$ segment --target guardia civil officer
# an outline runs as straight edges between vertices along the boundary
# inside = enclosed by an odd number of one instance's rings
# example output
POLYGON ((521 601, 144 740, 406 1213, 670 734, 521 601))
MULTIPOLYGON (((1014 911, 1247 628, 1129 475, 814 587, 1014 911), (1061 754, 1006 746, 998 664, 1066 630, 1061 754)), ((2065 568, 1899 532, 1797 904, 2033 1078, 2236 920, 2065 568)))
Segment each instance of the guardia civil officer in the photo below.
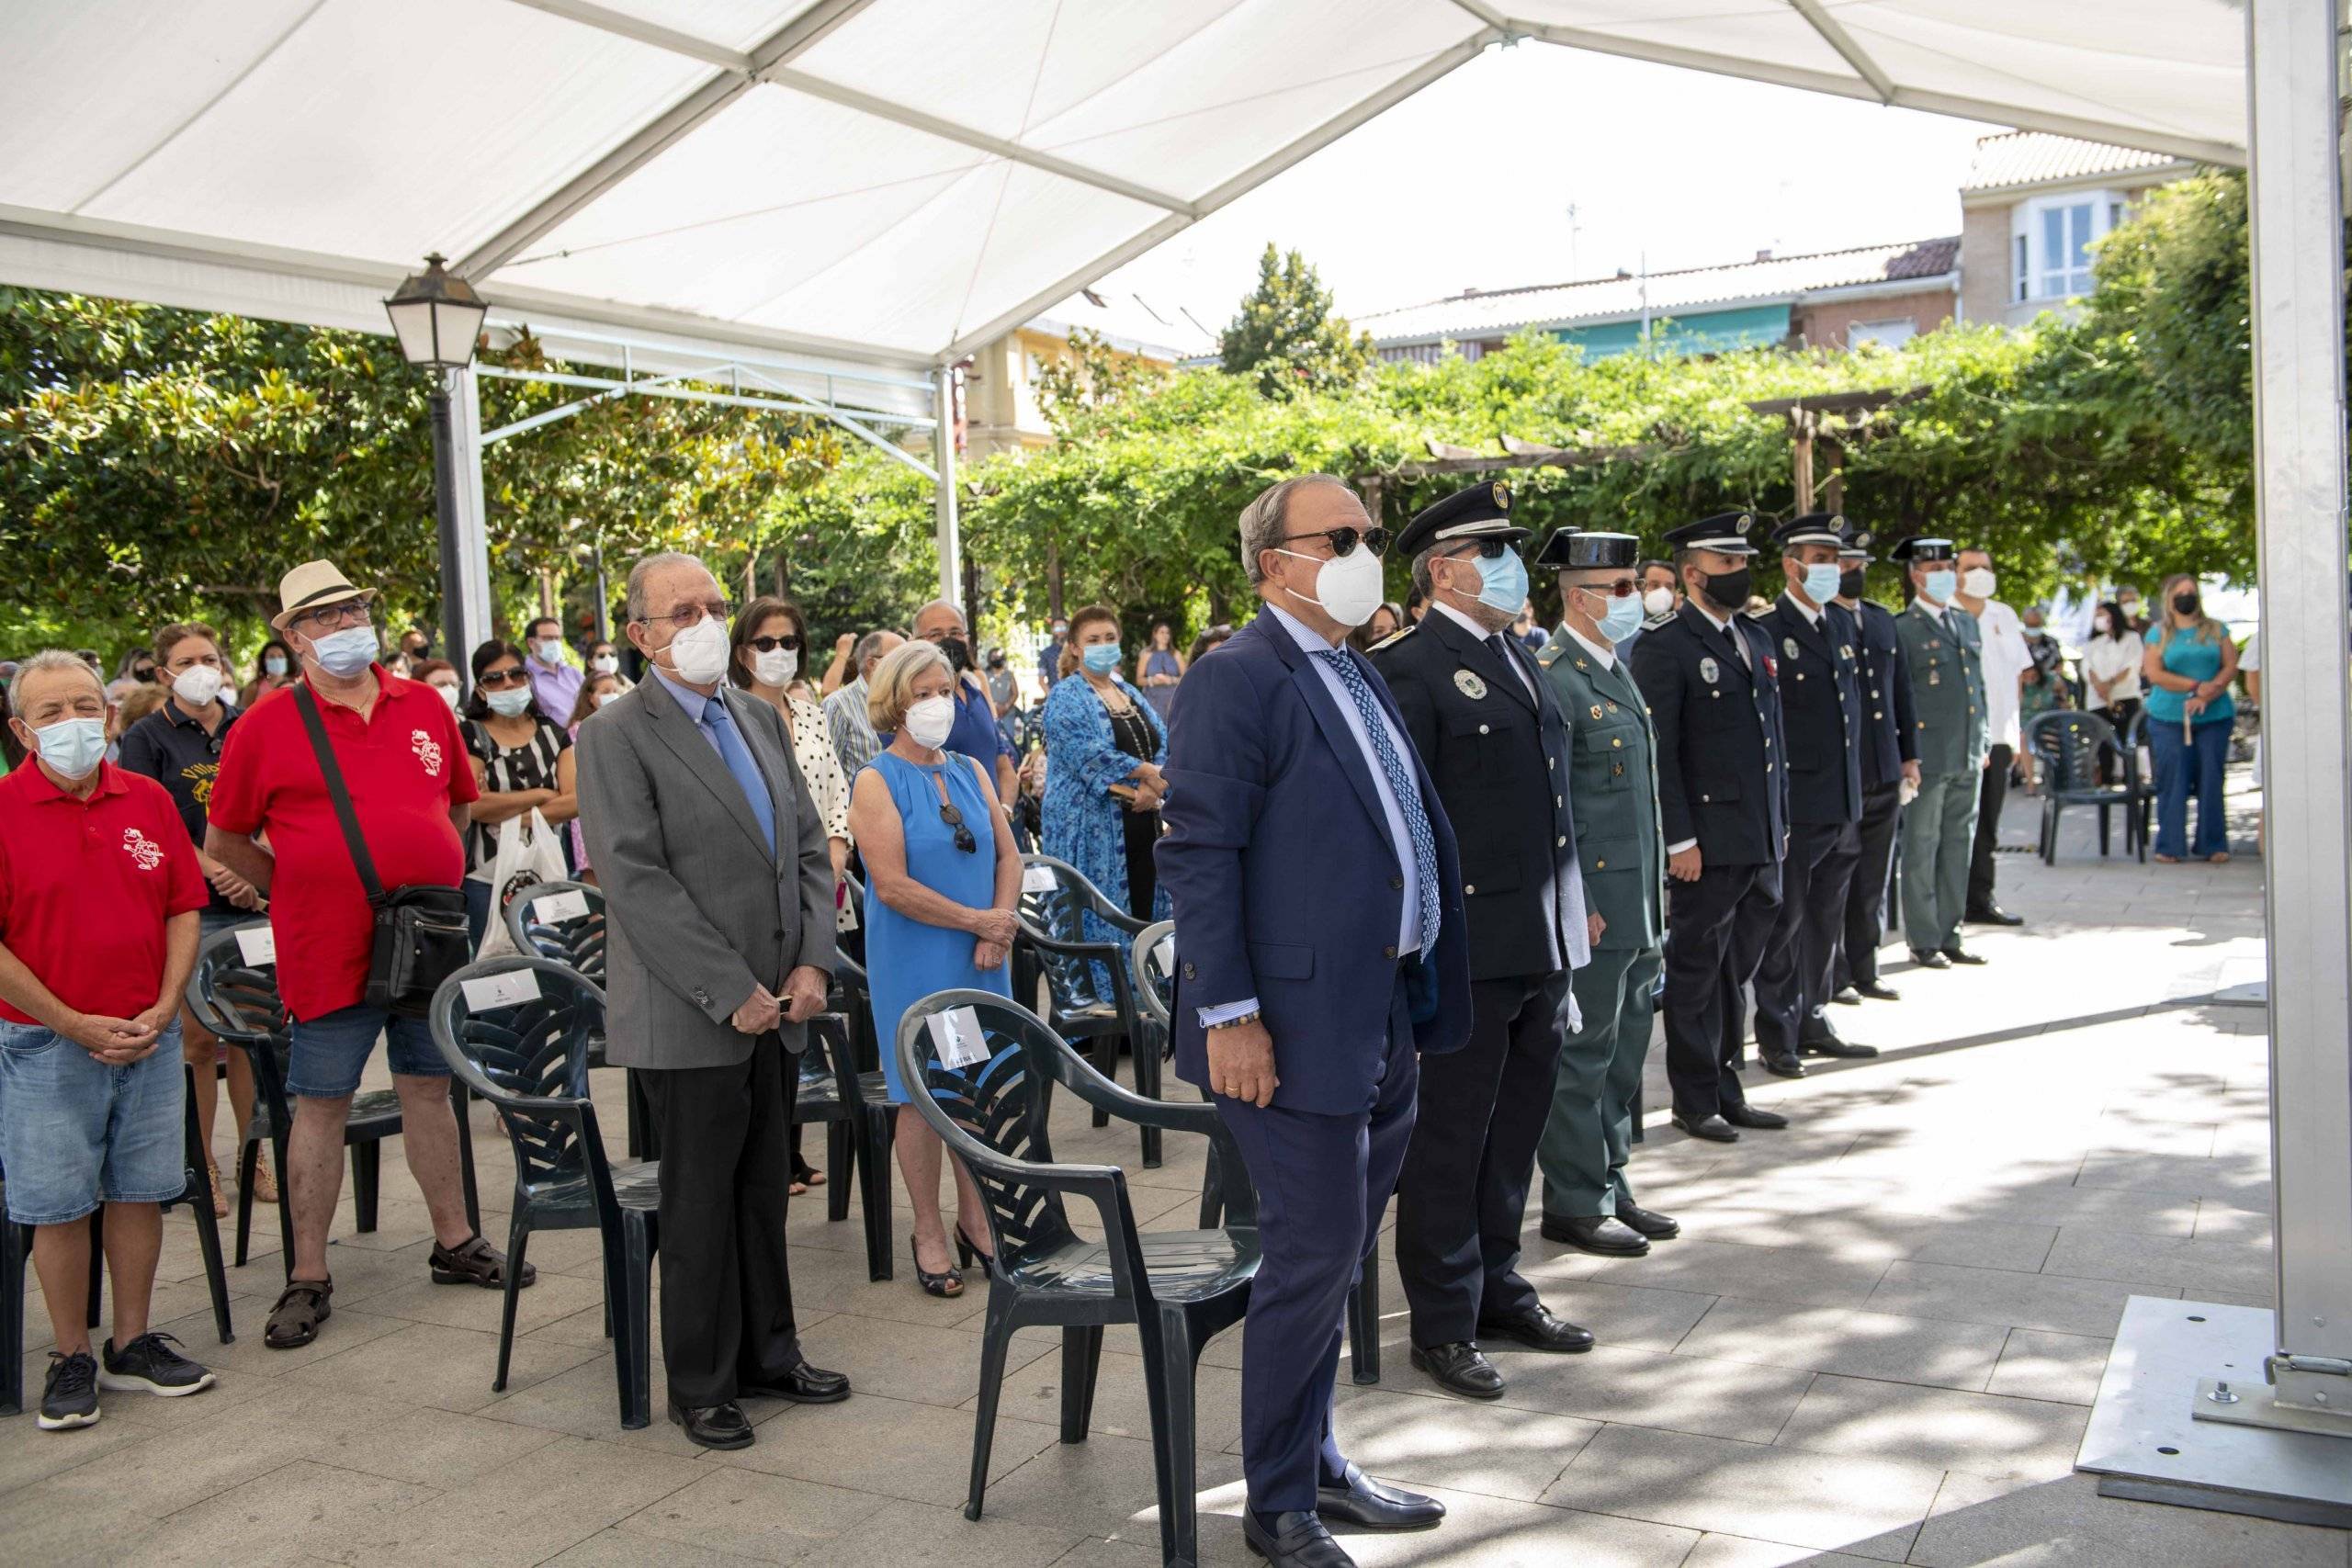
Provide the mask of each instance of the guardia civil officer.
POLYGON ((1719 1142, 1736 1141, 1739 1128, 1782 1128, 1786 1117, 1747 1106, 1737 1073, 1745 1028, 1742 988, 1754 976, 1777 914, 1787 823, 1780 705, 1773 646, 1764 631, 1740 614, 1749 594, 1750 513, 1734 512, 1687 523, 1665 534, 1688 598, 1671 615, 1649 621, 1630 656, 1634 680, 1652 711, 1669 886, 1663 1007, 1674 1124, 1693 1135, 1719 1142))
POLYGON ((1839 551, 1841 572, 1838 604, 1857 619, 1864 718, 1861 750, 1863 806, 1859 829, 1860 857, 1848 893, 1838 964, 1838 1001, 1857 1003, 1863 998, 1894 1000, 1899 993, 1880 980, 1877 965, 1885 894, 1905 783, 1919 784, 1916 725, 1909 678, 1893 611, 1866 598, 1871 535, 1859 532, 1839 551))
POLYGON ((1896 623, 1910 681, 1920 784, 1902 827, 1902 891, 1904 932, 1915 961, 1927 969, 1985 962, 1959 943, 1983 771, 1988 758, 1987 713, 1977 619, 1951 603, 1957 587, 1954 547, 1950 540, 1915 536, 1896 547, 1895 556, 1906 563, 1917 597, 1896 623))
POLYGON ((1589 962, 1590 936, 1567 783, 1570 735, 1532 654, 1510 629, 1526 598, 1528 580, 1505 484, 1483 483, 1425 508, 1398 536, 1430 609, 1420 621, 1372 653, 1456 834, 1469 942, 1471 1033, 1463 1051, 1422 1061, 1419 1113, 1397 1186, 1396 1258, 1411 1315, 1411 1361, 1445 1390, 1472 1398, 1498 1398, 1505 1381, 1480 1347, 1500 1339, 1550 1353, 1589 1349, 1591 1334, 1552 1314, 1518 1269, 1526 1198, 1564 1032, 1577 1021, 1569 973, 1589 962))
POLYGON ((1642 622, 1642 590, 1634 572, 1639 542, 1631 535, 1560 530, 1548 540, 1536 564, 1557 571, 1563 622, 1537 657, 1573 739, 1566 769, 1580 870, 1597 932, 1590 962, 1573 975, 1572 992, 1578 1017, 1563 1043, 1537 1158, 1544 1177, 1542 1235, 1603 1256, 1643 1256, 1653 1241, 1679 1235, 1677 1221, 1636 1205, 1626 1174, 1635 1102, 1647 1054, 1664 931, 1664 840, 1659 818, 1656 743, 1645 702, 1616 649, 1642 622))
POLYGON ((1756 980, 1757 1039, 1766 1070, 1786 1077, 1804 1077, 1803 1055, 1861 1058, 1876 1055, 1874 1048, 1841 1041, 1826 1016, 1847 892, 1860 855, 1861 728, 1865 713, 1859 675, 1858 626, 1836 603, 1846 521, 1835 513, 1811 513, 1792 518, 1775 530, 1786 585, 1770 608, 1754 619, 1777 645, 1790 823, 1779 916, 1756 980))

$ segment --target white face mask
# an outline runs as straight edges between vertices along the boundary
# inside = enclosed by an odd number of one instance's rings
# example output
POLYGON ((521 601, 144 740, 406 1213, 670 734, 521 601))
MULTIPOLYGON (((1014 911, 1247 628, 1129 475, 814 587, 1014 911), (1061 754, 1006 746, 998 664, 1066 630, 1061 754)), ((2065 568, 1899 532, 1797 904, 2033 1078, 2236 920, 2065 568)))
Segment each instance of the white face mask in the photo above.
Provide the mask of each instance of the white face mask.
POLYGON ((598 673, 617 673, 619 662, 616 654, 605 653, 597 655, 591 660, 591 669, 598 673))
POLYGON ((762 684, 772 687, 782 687, 795 676, 798 668, 798 652, 793 649, 776 649, 766 651, 754 651, 752 669, 754 679, 762 684))
POLYGON ((328 672, 343 680, 356 677, 374 660, 379 648, 376 629, 371 626, 354 626, 311 640, 311 657, 328 672))
POLYGON ((1666 587, 1656 587, 1646 591, 1642 597, 1642 605, 1647 615, 1654 616, 1668 613, 1673 607, 1673 592, 1666 587))
POLYGON ((559 637, 540 639, 536 645, 536 650, 541 662, 551 665, 563 663, 564 642, 559 637))
POLYGON ((728 664, 729 642, 727 628, 717 617, 707 615, 698 622, 676 634, 667 649, 673 672, 680 681, 697 685, 713 684, 723 677, 728 664))
POLYGON ((956 716, 956 706, 953 697, 943 695, 918 700, 907 709, 904 723, 907 732, 920 745, 927 749, 936 749, 943 745, 954 727, 956 716))
POLYGON ((1961 590, 1972 598, 1988 599, 1994 594, 1996 582, 1996 575, 1989 568, 1971 568, 1962 575, 1961 590))
POLYGON ((616 692, 599 694, 596 699, 599 707, 609 705, 618 700, 624 694, 616 692))
POLYGON ((1319 606, 1332 620, 1351 629, 1361 626, 1380 607, 1384 585, 1381 558, 1361 545, 1348 556, 1322 558, 1282 549, 1275 553, 1319 562, 1315 595, 1286 589, 1295 597, 1319 606))
POLYGON ((41 761, 63 778, 76 782, 87 776, 103 760, 108 749, 106 721, 101 718, 70 717, 33 730, 36 750, 41 761))
POLYGON ((447 705, 453 712, 458 709, 461 702, 459 689, 455 684, 446 685, 436 683, 434 689, 441 694, 447 705))
POLYGON ((518 689, 505 689, 484 694, 487 704, 494 713, 506 717, 519 716, 528 709, 532 701, 532 694, 528 687, 518 689))
POLYGON ((172 692, 185 706, 200 708, 210 704, 219 694, 224 682, 222 672, 215 667, 198 664, 180 672, 172 682, 172 692))

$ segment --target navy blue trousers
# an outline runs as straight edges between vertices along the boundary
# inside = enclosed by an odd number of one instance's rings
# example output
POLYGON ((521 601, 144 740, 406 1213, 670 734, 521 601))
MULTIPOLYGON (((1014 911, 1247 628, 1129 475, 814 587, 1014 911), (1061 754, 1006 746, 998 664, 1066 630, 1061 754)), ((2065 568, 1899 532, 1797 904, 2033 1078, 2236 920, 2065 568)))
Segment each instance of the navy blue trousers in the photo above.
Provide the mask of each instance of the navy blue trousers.
POLYGON ((1419 1073, 1411 1024, 1400 984, 1392 1010, 1384 1071, 1363 1111, 1335 1115, 1258 1106, 1220 1096, 1212 1100, 1238 1144, 1256 1192, 1261 1258, 1244 1325, 1242 1442, 1250 1506, 1263 1514, 1313 1510, 1319 1479, 1340 1477, 1346 1466, 1331 1431, 1332 1393, 1342 1344, 1346 1301, 1361 1269, 1374 1267, 1379 1233, 1414 1124, 1419 1073))

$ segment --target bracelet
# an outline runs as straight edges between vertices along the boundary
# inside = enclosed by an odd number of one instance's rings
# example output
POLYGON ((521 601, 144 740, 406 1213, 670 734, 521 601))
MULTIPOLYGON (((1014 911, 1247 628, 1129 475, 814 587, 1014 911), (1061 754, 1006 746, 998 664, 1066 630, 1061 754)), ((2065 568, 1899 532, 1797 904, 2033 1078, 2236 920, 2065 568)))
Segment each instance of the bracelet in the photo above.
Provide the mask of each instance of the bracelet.
POLYGON ((1244 1024, 1261 1021, 1262 1010, 1254 1010, 1240 1015, 1222 1021, 1216 1024, 1208 1026, 1210 1032, 1232 1028, 1244 1024))

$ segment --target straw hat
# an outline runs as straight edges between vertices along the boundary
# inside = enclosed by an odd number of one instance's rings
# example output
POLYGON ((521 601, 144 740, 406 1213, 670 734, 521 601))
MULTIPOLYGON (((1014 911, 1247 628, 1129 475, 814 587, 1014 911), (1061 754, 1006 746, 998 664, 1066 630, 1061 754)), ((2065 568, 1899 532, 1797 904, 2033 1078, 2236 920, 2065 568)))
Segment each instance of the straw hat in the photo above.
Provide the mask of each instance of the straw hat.
POLYGON ((338 567, 325 560, 312 560, 297 566, 282 577, 280 591, 282 609, 270 622, 274 629, 283 631, 293 615, 302 611, 354 599, 373 600, 376 592, 353 586, 338 567))

